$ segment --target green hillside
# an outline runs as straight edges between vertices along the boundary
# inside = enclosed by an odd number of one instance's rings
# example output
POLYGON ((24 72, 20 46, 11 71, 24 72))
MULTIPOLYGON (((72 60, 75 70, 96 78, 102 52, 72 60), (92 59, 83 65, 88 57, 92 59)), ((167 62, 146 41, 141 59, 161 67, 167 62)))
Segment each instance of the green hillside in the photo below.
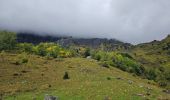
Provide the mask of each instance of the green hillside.
POLYGON ((169 92, 170 94, 170 36, 161 41, 154 41, 150 43, 146 43, 128 47, 126 49, 118 46, 117 50, 106 49, 107 44, 102 45, 101 48, 96 49, 85 46, 73 45, 66 47, 60 45, 54 42, 46 42, 37 44, 27 43, 19 43, 15 40, 17 40, 16 34, 12 32, 2 31, 0 34, 0 100, 43 100, 46 94, 56 96, 61 100, 129 100, 142 100, 147 99, 156 100, 154 99, 163 100, 168 100, 170 97, 169 92))
POLYGON ((95 60, 83 58, 79 58, 47 59, 48 58, 33 55, 21 54, 16 54, 4 53, 0 59, 0 91, 2 93, 5 100, 33 100, 34 97, 37 100, 43 100, 45 94, 49 94, 57 96, 62 100, 102 100, 106 97, 106 100, 114 100, 112 99, 120 100, 124 99, 129 100, 154 99, 153 100, 160 98, 161 99, 170 98, 168 94, 162 92, 163 89, 158 87, 155 82, 140 78, 136 76, 136 77, 131 74, 122 71, 114 67, 108 68, 103 67, 95 60), (24 57, 28 58, 28 62, 17 64, 14 62, 22 60, 23 56, 24 57), (63 79, 64 74, 67 70, 70 79, 66 80, 63 79))
POLYGON ((170 87, 170 35, 161 41, 156 41, 156 40, 149 43, 140 44, 135 46, 132 50, 134 59, 135 59, 145 66, 145 68, 151 70, 153 73, 154 71, 155 77, 153 79, 162 85, 167 86, 169 89, 170 87))

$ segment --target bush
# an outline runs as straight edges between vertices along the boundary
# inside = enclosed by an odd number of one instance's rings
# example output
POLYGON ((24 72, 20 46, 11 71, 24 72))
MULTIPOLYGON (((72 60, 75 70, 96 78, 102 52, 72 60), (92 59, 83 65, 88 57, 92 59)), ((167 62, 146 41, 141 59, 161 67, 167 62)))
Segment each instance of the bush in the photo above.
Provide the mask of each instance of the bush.
POLYGON ((84 55, 84 57, 90 56, 90 48, 86 48, 84 55))
POLYGON ((109 68, 109 66, 108 62, 105 61, 101 63, 101 66, 104 67, 109 68))
POLYGON ((33 48, 33 52, 38 55, 42 56, 46 56, 47 52, 46 53, 47 44, 43 43, 40 43, 40 44, 34 47, 33 48))
POLYGON ((22 63, 27 63, 28 61, 28 59, 27 58, 23 58, 22 61, 22 63))
POLYGON ((28 55, 24 52, 22 53, 17 55, 16 58, 12 59, 11 58, 11 63, 16 65, 20 65, 28 62, 28 55))
POLYGON ((107 80, 111 80, 111 77, 107 77, 107 80))
POLYGON ((0 31, 0 50, 13 50, 16 46, 16 42, 17 44, 16 39, 16 34, 12 32, 2 31, 0 31))
POLYGON ((162 87, 166 87, 167 86, 167 82, 165 81, 162 81, 158 82, 159 86, 162 87))
POLYGON ((62 48, 57 44, 53 43, 40 43, 40 44, 34 47, 33 50, 34 53, 41 56, 47 56, 55 58, 60 57, 67 57, 71 56, 71 53, 67 51, 62 48))
POLYGON ((92 59, 93 58, 102 62, 103 62, 103 66, 107 66, 106 67, 110 66, 114 66, 124 71, 130 72, 132 73, 136 73, 134 74, 139 75, 143 74, 145 69, 138 63, 133 59, 132 58, 130 55, 126 54, 121 55, 123 54, 122 53, 112 52, 97 51, 93 51, 91 55, 92 55, 92 59))
POLYGON ((156 72, 152 69, 148 69, 150 70, 147 70, 145 74, 146 74, 146 78, 150 80, 156 80, 157 74, 156 76, 156 72))
POLYGON ((127 53, 120 53, 123 57, 126 57, 132 59, 134 58, 129 54, 127 53))
POLYGON ((95 51, 91 52, 94 53, 90 55, 92 55, 92 59, 93 58, 96 60, 101 61, 99 60, 105 61, 107 59, 103 58, 107 55, 102 51, 95 51))
POLYGON ((64 76, 63 77, 64 80, 69 79, 70 79, 69 74, 68 76, 68 72, 65 72, 64 76))
POLYGON ((13 64, 18 65, 22 64, 18 61, 14 61, 13 64))
POLYGON ((34 45, 30 43, 19 43, 17 47, 18 47, 19 50, 21 50, 21 52, 25 52, 32 53, 33 51, 33 49, 34 45))
POLYGON ((122 70, 125 71, 127 71, 127 67, 121 62, 116 62, 116 67, 117 67, 122 70))

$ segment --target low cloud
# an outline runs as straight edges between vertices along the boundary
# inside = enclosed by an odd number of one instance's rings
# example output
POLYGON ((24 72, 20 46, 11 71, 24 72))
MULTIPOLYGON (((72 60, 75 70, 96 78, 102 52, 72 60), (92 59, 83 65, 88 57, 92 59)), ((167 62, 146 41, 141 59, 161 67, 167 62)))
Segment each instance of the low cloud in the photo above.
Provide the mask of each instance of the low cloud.
POLYGON ((155 39, 163 39, 166 35, 170 33, 170 27, 169 29, 170 23, 170 0, 0 0, 0 29, 3 30, 5 29, 15 31, 30 31, 37 32, 43 34, 48 34, 46 33, 54 34, 58 35, 59 34, 78 37, 93 37, 110 38, 114 38, 135 44, 143 42, 151 41, 155 39))

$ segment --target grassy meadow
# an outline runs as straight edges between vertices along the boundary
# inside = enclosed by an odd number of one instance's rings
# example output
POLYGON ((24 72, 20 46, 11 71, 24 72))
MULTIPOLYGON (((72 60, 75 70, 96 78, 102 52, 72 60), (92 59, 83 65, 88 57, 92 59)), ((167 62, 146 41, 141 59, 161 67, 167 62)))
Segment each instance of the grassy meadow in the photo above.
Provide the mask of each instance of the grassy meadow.
POLYGON ((91 59, 75 57, 73 58, 49 58, 32 55, 24 53, 20 54, 3 53, 0 58, 0 74, 1 72, 0 79, 0 93, 3 93, 3 100, 43 100, 44 96, 48 94, 56 96, 61 100, 120 100, 138 100, 149 99, 153 100, 158 99, 165 99, 170 98, 168 94, 162 92, 163 89, 157 86, 157 85, 154 81, 150 81, 146 79, 142 79, 132 74, 125 72, 113 67, 107 68, 101 66, 98 61, 91 59), (63 79, 64 74, 67 70, 70 79, 66 80, 63 79), (28 59, 27 62, 23 62, 22 60, 25 56, 28 59), (15 63, 19 61, 21 63, 15 63))

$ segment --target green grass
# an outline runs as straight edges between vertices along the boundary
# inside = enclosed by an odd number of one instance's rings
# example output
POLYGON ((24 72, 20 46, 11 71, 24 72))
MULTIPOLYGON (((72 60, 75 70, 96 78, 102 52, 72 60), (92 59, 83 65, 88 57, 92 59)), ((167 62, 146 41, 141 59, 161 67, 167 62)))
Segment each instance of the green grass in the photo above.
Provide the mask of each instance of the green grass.
POLYGON ((21 60, 23 54, 7 54, 2 54, 4 55, 0 59, 0 94, 4 94, 4 100, 33 100, 34 97, 37 100, 43 100, 44 96, 47 94, 51 95, 58 96, 60 100, 103 100, 104 98, 108 98, 111 100, 138 100, 149 99, 154 100, 160 98, 170 98, 169 95, 162 92, 162 88, 158 88, 155 82, 140 78, 136 76, 136 77, 131 74, 122 71, 114 67, 106 68, 100 66, 99 62, 91 59, 79 58, 49 59, 33 55, 24 55, 28 60, 28 62, 17 65, 12 62, 16 61, 21 60), (69 74, 70 80, 63 80, 63 77, 66 70, 69 74), (18 76, 14 76, 15 73, 22 74, 18 76), (146 95, 149 90, 150 95, 146 95), (141 94, 145 96, 136 96, 141 94), (110 80, 106 79, 110 76, 110 80), (23 71, 27 71, 24 74, 23 71), (133 83, 129 83, 130 80, 133 83), (151 87, 151 90, 147 89, 151 87), (48 86, 51 85, 51 87, 48 86))

